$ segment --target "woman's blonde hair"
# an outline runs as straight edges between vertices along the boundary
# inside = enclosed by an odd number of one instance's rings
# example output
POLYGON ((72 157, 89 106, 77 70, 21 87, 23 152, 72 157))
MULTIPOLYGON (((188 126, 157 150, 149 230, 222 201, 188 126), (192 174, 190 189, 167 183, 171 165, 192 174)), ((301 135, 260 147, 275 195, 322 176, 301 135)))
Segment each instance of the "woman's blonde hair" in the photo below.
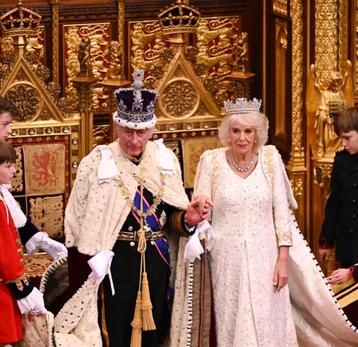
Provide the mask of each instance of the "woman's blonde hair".
POLYGON ((257 112, 252 112, 248 113, 243 113, 233 114, 225 117, 219 127, 218 131, 218 135, 222 145, 226 147, 229 146, 229 136, 231 129, 233 123, 238 122, 245 126, 249 126, 255 129, 256 135, 256 143, 254 146, 256 150, 266 144, 268 139, 268 133, 269 125, 267 117, 263 113, 257 112))

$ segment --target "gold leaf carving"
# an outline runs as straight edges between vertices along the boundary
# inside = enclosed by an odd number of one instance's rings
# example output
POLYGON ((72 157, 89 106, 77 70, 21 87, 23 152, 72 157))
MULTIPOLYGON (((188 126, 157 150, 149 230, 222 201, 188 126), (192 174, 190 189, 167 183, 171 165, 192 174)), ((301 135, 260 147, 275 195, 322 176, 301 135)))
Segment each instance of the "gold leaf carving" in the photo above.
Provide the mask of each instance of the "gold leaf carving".
POLYGON ((163 107, 168 115, 177 118, 187 118, 196 112, 198 106, 199 98, 197 92, 191 83, 192 82, 182 79, 176 79, 167 85, 163 93, 161 101, 163 107))
POLYGON ((23 169, 22 152, 21 147, 14 147, 16 152, 16 172, 15 176, 12 181, 12 187, 14 192, 22 192, 24 188, 23 181, 23 169))
POLYGON ((19 111, 18 116, 15 120, 18 121, 25 121, 30 120, 35 117, 39 108, 41 98, 37 91, 31 86, 23 84, 25 85, 16 85, 6 93, 6 97, 12 101, 15 104, 19 111))

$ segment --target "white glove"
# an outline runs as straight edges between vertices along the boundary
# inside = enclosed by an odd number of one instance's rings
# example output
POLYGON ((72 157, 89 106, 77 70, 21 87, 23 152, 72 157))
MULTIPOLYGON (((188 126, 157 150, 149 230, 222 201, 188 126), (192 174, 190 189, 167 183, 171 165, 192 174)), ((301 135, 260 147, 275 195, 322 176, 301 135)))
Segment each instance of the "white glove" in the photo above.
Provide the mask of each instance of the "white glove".
POLYGON ((205 239, 206 243, 206 248, 209 252, 212 249, 214 241, 214 231, 210 224, 205 220, 198 225, 194 234, 190 236, 185 247, 184 252, 184 259, 190 262, 194 262, 196 258, 200 259, 200 255, 205 252, 200 241, 201 240, 205 239))
POLYGON ((61 243, 50 238, 47 233, 43 232, 38 232, 27 241, 25 245, 26 249, 29 254, 33 254, 41 249, 47 253, 54 260, 55 260, 61 257, 67 256, 68 254, 67 248, 61 243))
POLYGON ((16 301, 20 310, 21 314, 31 313, 32 315, 45 314, 47 313, 44 302, 43 298, 43 294, 36 288, 34 287, 29 295, 22 299, 16 301))
POLYGON ((92 270, 90 277, 94 277, 95 278, 97 282, 101 282, 105 276, 109 273, 111 264, 114 254, 112 251, 106 250, 102 250, 94 256, 88 260, 88 263, 92 270))

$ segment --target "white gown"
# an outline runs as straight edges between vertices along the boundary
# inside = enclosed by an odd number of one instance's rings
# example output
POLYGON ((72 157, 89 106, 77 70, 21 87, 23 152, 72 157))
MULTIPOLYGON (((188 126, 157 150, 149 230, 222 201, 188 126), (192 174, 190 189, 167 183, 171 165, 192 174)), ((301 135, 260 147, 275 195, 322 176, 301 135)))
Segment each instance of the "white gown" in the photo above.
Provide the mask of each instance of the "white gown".
POLYGON ((215 244, 211 252, 212 258, 212 275, 217 341, 219 347, 279 347, 298 346, 290 305, 288 287, 284 287, 278 294, 273 291, 273 275, 278 253, 278 243, 275 229, 285 228, 285 219, 287 215, 282 211, 288 211, 286 193, 282 189, 282 196, 273 197, 272 190, 264 174, 260 159, 255 169, 247 178, 241 178, 233 172, 226 161, 224 149, 210 151, 209 155, 215 154, 217 166, 212 169, 209 179, 204 177, 211 170, 205 167, 205 153, 201 168, 205 172, 202 176, 199 172, 196 188, 197 193, 207 193, 208 183, 212 188, 210 193, 214 205, 211 223, 215 232, 215 244), (274 204, 281 204, 282 209, 277 208, 277 212, 273 213, 274 204))

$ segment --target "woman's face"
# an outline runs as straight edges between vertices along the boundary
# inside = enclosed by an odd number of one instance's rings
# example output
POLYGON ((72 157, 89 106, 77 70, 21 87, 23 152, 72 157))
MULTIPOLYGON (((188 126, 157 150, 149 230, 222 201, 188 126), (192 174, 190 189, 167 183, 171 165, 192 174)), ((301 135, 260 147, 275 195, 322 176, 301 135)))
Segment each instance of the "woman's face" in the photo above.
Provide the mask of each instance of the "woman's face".
POLYGON ((238 155, 249 154, 247 153, 253 152, 253 150, 256 138, 256 130, 251 126, 244 125, 239 122, 233 122, 230 128, 229 137, 229 143, 231 146, 234 153, 238 155))

